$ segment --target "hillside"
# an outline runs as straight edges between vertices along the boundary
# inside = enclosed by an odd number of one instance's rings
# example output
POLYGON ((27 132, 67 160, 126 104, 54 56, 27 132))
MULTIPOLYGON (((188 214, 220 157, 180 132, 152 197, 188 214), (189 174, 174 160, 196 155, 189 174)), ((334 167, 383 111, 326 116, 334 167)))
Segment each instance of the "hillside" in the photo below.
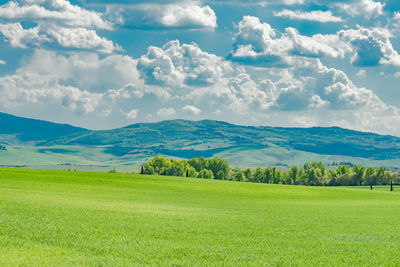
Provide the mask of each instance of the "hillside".
POLYGON ((39 142, 47 141, 64 136, 79 133, 87 132, 88 130, 82 128, 76 127, 66 124, 61 124, 40 120, 19 117, 4 113, 0 113, 0 143, 7 144, 13 144, 28 143, 35 144, 39 142))
POLYGON ((157 155, 180 158, 207 157, 223 157, 233 165, 255 167, 276 165, 281 166, 301 165, 308 161, 318 160, 327 164, 345 162, 373 166, 400 167, 400 138, 350 130, 336 127, 289 128, 264 126, 260 127, 235 125, 220 121, 206 120, 198 121, 174 120, 151 123, 139 123, 111 130, 93 131, 64 124, 59 124, 38 120, 28 119, 0 113, 0 145, 7 145, 0 152, 0 165, 9 166, 21 165, 36 166, 42 165, 51 166, 69 163, 80 165, 102 165, 107 170, 114 166, 139 166, 148 159, 157 155))
POLYGON ((186 158, 200 156, 208 157, 220 152, 239 148, 260 149, 276 147, 326 155, 336 155, 377 159, 392 159, 400 157, 400 138, 392 136, 386 136, 370 133, 361 132, 334 127, 293 128, 240 126, 218 121, 205 120, 201 121, 172 120, 155 123, 140 123, 121 128, 105 131, 93 131, 64 137, 44 143, 48 145, 111 146, 108 152, 118 155, 123 155, 136 150, 147 150, 152 152, 186 158))

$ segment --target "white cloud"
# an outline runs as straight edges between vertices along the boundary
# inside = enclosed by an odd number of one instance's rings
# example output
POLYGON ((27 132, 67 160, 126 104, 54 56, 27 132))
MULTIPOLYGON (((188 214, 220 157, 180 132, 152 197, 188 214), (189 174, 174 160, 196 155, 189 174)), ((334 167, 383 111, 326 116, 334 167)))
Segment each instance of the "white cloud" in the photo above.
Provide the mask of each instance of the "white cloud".
POLYGON ((289 64, 290 59, 289 56, 293 55, 309 56, 313 57, 318 56, 327 56, 335 58, 344 57, 345 52, 350 49, 347 45, 339 40, 338 36, 332 34, 328 35, 317 34, 310 37, 301 35, 295 28, 287 28, 285 33, 280 33, 272 28, 269 24, 260 22, 257 17, 246 16, 239 22, 238 31, 234 37, 233 50, 231 54, 233 60, 248 63, 255 63, 259 62, 289 64))
POLYGON ((182 110, 188 112, 188 113, 193 115, 197 115, 201 113, 201 110, 198 108, 194 106, 190 105, 187 105, 183 107, 182 110))
POLYGON ((38 46, 42 43, 50 40, 44 35, 39 33, 39 28, 37 27, 25 30, 20 23, 15 23, 11 24, 0 24, 0 31, 12 47, 27 48, 28 43, 32 46, 38 46))
POLYGON ((113 42, 103 37, 99 37, 94 30, 90 30, 83 28, 73 28, 57 27, 53 27, 47 31, 48 36, 55 40, 60 46, 70 48, 74 48, 92 50, 104 53, 111 53, 117 50, 122 50, 119 46, 114 44, 113 42))
POLYGON ((387 64, 400 66, 400 57, 396 50, 394 49, 390 40, 392 34, 387 29, 381 28, 373 28, 371 29, 360 27, 357 29, 343 30, 337 33, 342 40, 351 44, 353 48, 353 55, 351 60, 354 65, 363 66, 372 66, 380 64, 387 64))
MULTIPOLYGON (((44 119, 59 121, 66 118, 78 121, 85 120, 82 126, 98 128, 105 122, 104 116, 111 117, 106 120, 113 125, 116 114, 120 114, 120 109, 131 110, 124 117, 132 119, 135 115, 131 102, 138 98, 138 88, 142 88, 136 68, 136 60, 126 56, 113 55, 100 59, 97 54, 77 52, 66 55, 61 55, 50 51, 38 50, 13 74, 0 77, 0 106, 2 110, 15 113, 27 112, 42 115, 44 119), (87 121, 86 117, 90 117, 94 120, 87 121)), ((118 118, 119 124, 122 118, 118 118)))
POLYGON ((11 46, 23 48, 32 47, 40 47, 44 45, 55 44, 65 48, 70 48, 90 50, 97 51, 103 53, 111 53, 116 50, 121 50, 121 48, 105 38, 99 37, 95 31, 82 28, 69 28, 47 25, 41 25, 28 29, 24 29, 20 23, 14 23, 10 24, 0 24, 0 31, 4 36, 6 40, 11 46))
POLYGON ((292 19, 297 20, 302 20, 315 21, 324 23, 329 22, 343 22, 342 18, 332 15, 332 11, 316 11, 304 12, 299 10, 295 11, 285 9, 279 12, 274 12, 274 16, 283 17, 292 19))
MULTIPOLYGON (((301 56, 288 56, 291 61, 287 68, 255 68, 241 65, 205 52, 193 44, 181 44, 176 41, 168 42, 163 48, 150 47, 148 53, 138 60, 127 56, 111 55, 100 57, 96 54, 87 52, 61 53, 38 50, 13 74, 0 77, 0 106, 1 110, 22 115, 20 111, 41 115, 43 119, 62 120, 92 128, 109 128, 125 125, 134 120, 149 119, 154 120, 199 115, 203 117, 215 117, 218 113, 218 119, 241 124, 258 124, 288 126, 335 125, 362 130, 376 131, 394 134, 400 132, 400 118, 398 109, 385 103, 372 91, 354 84, 343 71, 324 66, 318 58, 301 56), (181 77, 177 83, 170 76, 181 77), (144 65, 136 64, 145 59, 144 65)), ((287 31, 283 34, 288 39, 292 38, 287 31)), ((297 43, 292 41, 293 50, 297 43)))
POLYGON ((109 18, 124 27, 140 28, 145 29, 170 28, 197 29, 213 29, 217 27, 217 18, 214 11, 208 6, 203 6, 197 2, 180 2, 182 3, 166 4, 145 4, 125 6, 111 5, 107 6, 107 14, 109 18))
POLYGON ((157 111, 157 116, 161 118, 167 118, 172 116, 176 114, 176 112, 174 108, 170 107, 171 108, 163 108, 159 109, 158 113, 157 111))
POLYGON ((37 0, 38 1, 22 1, 22 6, 18 2, 12 1, 8 2, 0 6, 0 18, 19 21, 27 19, 31 19, 35 21, 49 21, 49 22, 71 27, 83 27, 105 29, 112 29, 112 24, 102 19, 101 14, 93 11, 86 10, 78 6, 72 4, 66 0, 45 0, 41 1, 37 0))
POLYGON ((132 110, 128 112, 125 114, 126 118, 132 120, 132 119, 136 119, 138 114, 138 109, 132 109, 132 110))
POLYGON ((335 6, 341 10, 347 13, 351 16, 364 16, 367 18, 371 18, 376 17, 380 15, 383 15, 383 9, 385 5, 378 1, 368 0, 362 0, 358 1, 355 1, 351 3, 336 3, 335 6))
POLYGON ((264 64, 280 66, 289 66, 293 60, 293 56, 343 58, 348 55, 352 64, 358 66, 373 66, 381 64, 395 65, 400 66, 400 57, 397 51, 394 49, 390 40, 391 34, 387 29, 376 27, 371 29, 360 27, 356 29, 342 30, 334 34, 316 34, 312 36, 306 36, 302 35, 294 28, 286 28, 284 34, 273 29, 269 24, 260 22, 257 17, 244 16, 238 27, 238 31, 234 37, 233 49, 231 52, 231 58, 236 61, 248 64, 264 64))
POLYGON ((104 93, 109 89, 122 88, 129 84, 136 84, 139 79, 139 74, 136 68, 137 61, 129 56, 115 55, 111 55, 101 58, 96 53, 82 52, 75 52, 64 55, 52 51, 42 50, 36 50, 29 61, 25 62, 23 66, 18 69, 15 73, 36 73, 41 77, 49 77, 54 80, 64 83, 68 82, 79 88, 84 88, 90 91, 104 93))
POLYGON ((291 5, 300 4, 304 4, 304 0, 283 0, 282 2, 286 5, 291 5))
POLYGON ((364 69, 360 70, 356 75, 361 78, 367 77, 366 76, 366 71, 364 69))
POLYGON ((317 56, 325 56, 335 58, 343 58, 345 55, 345 53, 351 51, 349 45, 341 41, 337 35, 331 34, 321 35, 323 34, 317 34, 310 37, 301 35, 296 29, 292 28, 287 28, 285 35, 289 38, 293 45, 293 48, 289 52, 297 55, 314 57, 317 56))
POLYGON ((0 59, 0 65, 6 65, 6 61, 0 59))
MULTIPOLYGON (((232 121, 232 118, 237 118, 237 123, 248 123, 250 117, 253 123, 263 121, 265 125, 275 123, 282 125, 282 120, 274 122, 274 118, 285 118, 285 125, 300 126, 307 126, 311 122, 355 128, 365 130, 372 130, 377 125, 386 131, 392 133, 400 129, 387 120, 400 122, 398 109, 383 102, 370 90, 355 85, 343 71, 324 66, 317 58, 297 57, 291 56, 291 61, 287 68, 277 69, 272 73, 267 69, 259 69, 261 79, 235 64, 220 58, 218 64, 228 64, 230 70, 220 75, 210 83, 199 86, 184 83, 184 78, 181 79, 180 85, 184 84, 186 88, 182 90, 172 82, 167 79, 161 79, 161 86, 170 85, 169 92, 171 96, 168 101, 183 103, 183 111, 189 111, 199 109, 204 116, 213 115, 218 109, 219 119, 232 121), (374 122, 358 121, 354 118, 366 118, 365 113, 372 117, 374 122), (323 116, 329 117, 325 122, 323 116), (306 121, 307 116, 311 119, 306 121), (349 114, 354 114, 350 118, 349 114)), ((180 77, 174 73, 176 69, 185 71, 180 73, 185 77, 186 73, 196 72, 197 64, 184 64, 180 62, 190 62, 190 57, 182 57, 188 53, 177 53, 185 44, 169 43, 162 49, 157 49, 151 52, 168 64, 157 63, 148 71, 140 70, 142 74, 152 73, 156 70, 158 74, 165 73, 159 77, 180 77), (173 64, 176 58, 180 59, 178 64, 173 64), (175 48, 166 53, 171 46, 175 48), (164 70, 171 70, 167 74, 164 70)), ((160 118, 169 118, 176 114, 175 109, 167 108, 160 108, 156 115, 160 118)), ((203 51, 196 47, 197 55, 202 55, 203 51)), ((259 47, 265 48, 264 44, 260 42, 259 47)), ((246 36, 251 40, 252 36, 246 36)))
POLYGON ((55 108, 60 106, 80 115, 93 112, 96 107, 99 103, 101 96, 100 94, 92 93, 75 87, 62 85, 46 77, 42 77, 34 73, 22 73, 0 78, 0 90, 2 97, 0 101, 0 105, 5 109, 20 108, 26 109, 33 105, 47 106, 50 110, 55 109, 51 112, 56 112, 60 108, 55 108))
POLYGON ((163 25, 167 27, 194 27, 198 26, 206 28, 217 28, 216 16, 213 10, 208 6, 203 7, 199 6, 187 6, 169 5, 163 13, 159 21, 163 25))
POLYGON ((241 0, 204 0, 201 2, 208 3, 215 5, 219 5, 218 4, 226 6, 228 5, 237 7, 238 6, 259 6, 264 7, 268 5, 274 4, 285 5, 299 5, 303 4, 307 2, 307 0, 249 0, 245 1, 241 0))
POLYGON ((140 58, 137 68, 147 83, 180 87, 193 85, 194 86, 205 86, 216 83, 223 75, 231 70, 230 64, 218 56, 204 52, 196 44, 186 44, 180 45, 179 40, 169 42, 161 48, 152 46, 148 48, 148 53, 140 58))

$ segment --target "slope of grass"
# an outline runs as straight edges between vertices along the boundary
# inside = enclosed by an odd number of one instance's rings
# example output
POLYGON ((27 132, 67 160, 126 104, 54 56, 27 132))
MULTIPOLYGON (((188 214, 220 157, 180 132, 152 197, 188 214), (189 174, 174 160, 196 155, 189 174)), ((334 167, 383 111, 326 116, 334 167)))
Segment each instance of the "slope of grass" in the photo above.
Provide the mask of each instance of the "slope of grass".
MULTIPOLYGON (((156 155, 131 148, 126 148, 127 154, 122 153, 118 154, 113 147, 59 146, 7 146, 7 150, 0 150, 0 166, 21 166, 32 168, 62 170, 103 171, 108 171, 115 168, 119 172, 124 172, 139 171, 142 164, 156 155)), ((378 167, 384 166, 389 167, 400 167, 400 161, 395 159, 387 160, 377 160, 339 156, 320 155, 312 153, 276 147, 270 147, 261 149, 245 147, 229 149, 212 155, 226 159, 232 166, 249 167, 264 167, 277 166, 290 167, 295 165, 301 166, 306 162, 317 161, 321 161, 326 164, 345 161, 365 166, 378 167)), ((160 153, 158 154, 167 157, 171 157, 171 155, 160 153)))
POLYGON ((196 179, 118 174, 90 173, 0 168, 0 265, 39 265, 52 266, 91 265, 95 266, 110 265, 186 265, 218 265, 231 266, 266 265, 347 266, 352 265, 399 266, 400 259, 400 193, 380 190, 367 190, 352 188, 326 188, 254 184, 196 179))

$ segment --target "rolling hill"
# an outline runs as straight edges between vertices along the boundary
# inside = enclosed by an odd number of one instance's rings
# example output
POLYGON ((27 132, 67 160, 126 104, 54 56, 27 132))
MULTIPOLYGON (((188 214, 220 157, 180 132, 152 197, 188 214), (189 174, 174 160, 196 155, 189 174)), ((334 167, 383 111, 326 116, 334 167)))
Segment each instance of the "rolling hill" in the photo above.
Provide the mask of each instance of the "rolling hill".
POLYGON ((40 142, 48 141, 62 136, 74 134, 79 133, 87 132, 88 130, 66 124, 61 124, 40 120, 19 117, 4 113, 0 113, 0 143, 7 144, 36 144, 40 142))
POLYGON ((110 153, 125 154, 134 148, 143 150, 145 149, 160 153, 186 158, 196 156, 209 156, 227 150, 244 147, 259 149, 271 147, 278 147, 327 155, 337 155, 378 159, 400 158, 400 138, 392 136, 387 136, 344 129, 337 127, 292 128, 240 126, 218 121, 207 120, 197 121, 173 120, 156 123, 140 123, 121 128, 105 131, 94 131, 74 134, 47 142, 43 145, 64 145, 99 146, 111 145, 110 153))
MULTIPOLYGON (((11 115, 0 114, 0 144, 30 146, 30 159, 35 153, 39 153, 37 158, 49 164, 56 162, 66 162, 69 156, 72 162, 80 163, 80 159, 84 159, 84 164, 95 164, 100 162, 112 165, 138 165, 145 160, 156 155, 161 155, 179 158, 206 157, 218 156, 226 158, 231 164, 245 166, 290 165, 300 165, 307 161, 318 160, 326 162, 349 162, 377 166, 381 165, 399 167, 400 149, 400 137, 363 132, 334 127, 293 128, 260 126, 241 126, 219 121, 207 120, 198 121, 174 120, 151 123, 139 123, 120 128, 110 130, 92 131, 72 126, 16 117, 11 115), (59 161, 55 160, 62 155, 59 161)), ((14 151, 13 158, 23 157, 26 147, 14 151)), ((14 162, 7 157, 7 152, 0 152, 0 159, 9 164, 14 162)), ((18 164, 24 164, 22 159, 18 164)))

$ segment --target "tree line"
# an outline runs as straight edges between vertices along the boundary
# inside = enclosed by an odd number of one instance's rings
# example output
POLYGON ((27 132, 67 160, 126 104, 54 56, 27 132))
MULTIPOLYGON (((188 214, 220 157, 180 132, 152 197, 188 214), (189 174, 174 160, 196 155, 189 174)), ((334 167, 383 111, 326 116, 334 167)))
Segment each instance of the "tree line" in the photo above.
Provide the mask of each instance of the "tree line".
POLYGON ((394 172, 384 167, 376 168, 357 165, 351 167, 347 165, 341 165, 329 169, 321 162, 313 162, 305 163, 302 167, 294 166, 286 170, 281 170, 274 167, 249 169, 249 168, 244 169, 237 167, 231 168, 229 164, 226 160, 219 158, 195 158, 187 160, 175 160, 157 156, 144 164, 141 168, 141 174, 152 174, 202 178, 237 181, 259 183, 284 184, 316 186, 359 186, 366 185, 371 187, 374 185, 391 185, 400 183, 400 172, 394 172))

